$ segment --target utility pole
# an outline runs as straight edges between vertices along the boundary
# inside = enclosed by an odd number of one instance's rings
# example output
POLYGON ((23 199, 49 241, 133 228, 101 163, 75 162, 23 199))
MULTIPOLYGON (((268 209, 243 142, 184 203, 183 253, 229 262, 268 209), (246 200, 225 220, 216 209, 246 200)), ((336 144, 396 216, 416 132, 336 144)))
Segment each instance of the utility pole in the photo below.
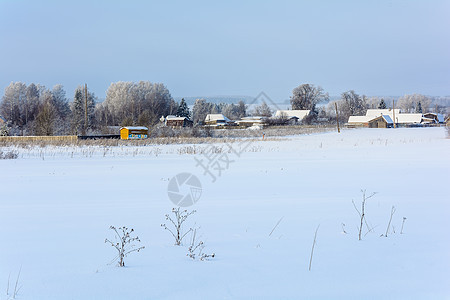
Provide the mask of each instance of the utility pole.
POLYGON ((338 109, 336 101, 335 103, 336 115, 337 127, 338 133, 340 133, 339 120, 338 109))
POLYGON ((87 89, 87 85, 85 82, 85 118, 84 135, 88 134, 87 133, 88 123, 88 96, 87 89))
POLYGON ((393 124, 394 128, 396 128, 395 112, 395 101, 393 98, 393 119, 394 117, 393 124))

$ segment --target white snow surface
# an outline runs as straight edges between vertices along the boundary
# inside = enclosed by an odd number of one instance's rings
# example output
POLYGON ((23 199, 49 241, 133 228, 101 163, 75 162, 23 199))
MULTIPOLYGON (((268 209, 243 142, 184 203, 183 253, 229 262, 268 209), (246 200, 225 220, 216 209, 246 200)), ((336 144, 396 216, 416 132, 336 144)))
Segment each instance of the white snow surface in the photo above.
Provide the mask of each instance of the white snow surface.
POLYGON ((198 167, 194 158, 203 158, 199 151, 209 145, 164 145, 141 147, 55 147, 20 149, 17 160, 0 160, 0 299, 7 299, 6 290, 9 276, 11 295, 20 268, 18 299, 450 299, 450 201, 449 197, 450 143, 444 128, 402 128, 398 129, 359 129, 300 136, 253 142, 238 158, 232 151, 228 155, 233 161, 215 182, 198 167), (186 229, 190 226, 200 227, 198 234, 205 244, 204 253, 215 253, 216 257, 208 261, 194 261, 186 256, 189 242, 175 247, 171 234, 160 227, 173 206, 167 195, 168 180, 180 172, 191 172, 201 180, 203 189, 201 199, 191 208, 198 211, 186 221, 186 229), (109 264, 116 254, 114 249, 103 241, 114 237, 109 225, 133 227, 145 249, 126 258, 123 269, 109 264), (360 206, 362 188, 367 194, 378 193, 366 203, 366 218, 373 230, 358 241, 359 217, 351 201, 360 206), (308 268, 315 230, 320 224, 310 272, 308 268), (381 237, 386 231, 392 205, 396 207, 388 237, 381 237), (401 235, 402 217, 407 217, 401 235))

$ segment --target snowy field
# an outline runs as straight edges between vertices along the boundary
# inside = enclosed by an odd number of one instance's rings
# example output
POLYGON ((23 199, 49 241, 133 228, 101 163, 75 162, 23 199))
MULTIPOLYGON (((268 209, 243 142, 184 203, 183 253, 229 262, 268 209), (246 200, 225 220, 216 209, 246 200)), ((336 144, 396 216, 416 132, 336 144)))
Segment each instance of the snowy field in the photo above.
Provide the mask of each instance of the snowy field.
MULTIPOLYGON (((214 183, 196 163, 195 158, 204 160, 208 145, 164 145, 141 147, 80 148, 58 147, 18 149, 20 158, 14 160, 0 160, 0 299, 11 298, 19 273, 17 299, 450 299, 450 199, 449 195, 450 143, 444 128, 414 128, 410 129, 360 129, 285 138, 275 141, 255 141, 239 157, 224 145, 217 145, 232 161, 214 183), (167 196, 168 179, 182 172, 189 172, 199 177, 203 188, 200 200, 189 208, 198 211, 187 219, 185 229, 191 226, 200 227, 197 234, 206 246, 203 252, 217 254, 210 261, 198 261, 187 257, 190 233, 182 246, 174 246, 173 237, 159 226, 174 206, 167 196), (114 237, 109 225, 133 227, 145 249, 127 257, 123 269, 109 264, 116 254, 115 249, 103 242, 114 237), (359 206, 362 198, 361 188, 378 194, 367 200, 365 213, 371 232, 364 226, 362 241, 358 240, 359 217, 352 200, 359 206), (319 226, 311 270, 308 270, 315 230, 319 226), (392 206, 396 209, 386 238, 386 233, 392 206), (403 234, 399 233, 405 216, 403 234), (6 296, 9 277, 9 295, 6 296)), ((232 150, 241 151, 236 142, 232 150)))

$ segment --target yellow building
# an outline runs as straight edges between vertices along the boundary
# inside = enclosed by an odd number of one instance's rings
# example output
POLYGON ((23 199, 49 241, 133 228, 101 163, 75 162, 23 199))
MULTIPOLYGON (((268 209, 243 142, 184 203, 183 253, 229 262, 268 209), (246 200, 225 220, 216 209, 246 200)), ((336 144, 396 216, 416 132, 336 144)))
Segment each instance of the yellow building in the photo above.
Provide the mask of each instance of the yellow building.
POLYGON ((120 130, 120 135, 121 139, 144 139, 148 138, 148 128, 139 126, 140 127, 122 127, 120 130))

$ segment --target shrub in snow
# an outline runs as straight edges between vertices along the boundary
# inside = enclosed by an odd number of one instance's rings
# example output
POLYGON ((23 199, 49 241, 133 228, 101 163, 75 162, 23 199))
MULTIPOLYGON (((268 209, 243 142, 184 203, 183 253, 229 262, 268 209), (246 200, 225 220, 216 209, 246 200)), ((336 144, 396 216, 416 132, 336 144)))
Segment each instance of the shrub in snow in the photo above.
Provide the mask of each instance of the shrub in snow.
MULTIPOLYGON (((394 206, 392 206, 391 211, 390 218, 387 226, 386 233, 384 235, 380 235, 386 237, 387 237, 389 232, 390 227, 392 220, 392 218, 396 210, 394 206)), ((394 233, 395 233, 395 229, 393 228, 394 233)))
POLYGON ((10 291, 10 277, 11 273, 8 277, 8 279, 6 291, 6 299, 16 299, 17 296, 22 286, 19 286, 19 279, 21 272, 22 266, 19 270, 14 286, 14 290, 12 291, 10 291))
POLYGON ((191 243, 188 249, 188 251, 187 256, 193 259, 193 260, 197 259, 203 261, 216 257, 214 253, 210 254, 207 254, 202 251, 205 247, 205 246, 203 241, 196 242, 196 228, 193 232, 193 235, 191 243))
POLYGON ((361 210, 359 210, 356 206, 355 202, 352 200, 355 209, 358 213, 360 218, 359 219, 359 223, 360 223, 358 227, 359 232, 358 236, 359 240, 362 240, 362 230, 364 225, 366 225, 367 230, 368 230, 366 234, 374 229, 368 225, 365 215, 365 208, 366 200, 367 200, 372 197, 377 193, 375 192, 368 196, 366 196, 366 190, 361 190, 362 194, 363 194, 362 199, 363 197, 361 204, 361 210))
POLYGON ((172 219, 169 214, 165 214, 166 220, 167 220, 171 222, 173 226, 173 230, 169 228, 166 224, 161 224, 161 225, 164 229, 169 231, 171 233, 175 240, 175 245, 181 245, 183 238, 194 229, 190 228, 184 234, 183 231, 183 224, 187 219, 188 217, 196 212, 195 210, 188 212, 188 210, 182 210, 181 212, 179 207, 177 208, 173 208, 172 211, 173 215, 174 213, 174 218, 172 219))
POLYGON ((18 152, 13 150, 8 152, 4 152, 0 150, 0 159, 17 159, 18 157, 18 152))
POLYGON ((132 252, 138 252, 146 247, 143 246, 135 248, 137 246, 132 243, 136 242, 140 242, 140 240, 137 236, 133 238, 131 235, 134 231, 134 229, 129 229, 125 226, 117 228, 113 226, 110 226, 110 229, 114 230, 115 234, 115 242, 108 240, 110 239, 105 239, 105 243, 109 243, 118 251, 118 255, 112 261, 118 259, 118 267, 125 267, 124 258, 132 252))
POLYGON ((8 136, 9 132, 9 131, 6 125, 2 125, 4 126, 0 126, 0 136, 8 136))
POLYGON ((403 233, 404 224, 407 218, 405 217, 403 217, 403 219, 401 229, 400 234, 404 234, 403 233))

